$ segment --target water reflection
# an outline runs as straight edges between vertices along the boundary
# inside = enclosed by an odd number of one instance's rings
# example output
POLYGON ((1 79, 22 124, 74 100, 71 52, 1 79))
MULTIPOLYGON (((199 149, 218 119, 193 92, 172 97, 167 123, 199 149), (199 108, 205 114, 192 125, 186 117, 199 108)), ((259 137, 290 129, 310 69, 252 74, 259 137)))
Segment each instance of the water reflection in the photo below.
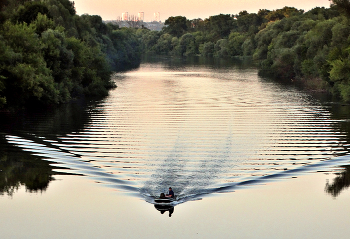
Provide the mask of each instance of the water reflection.
POLYGON ((39 140, 48 144, 53 140, 57 140, 57 135, 65 135, 72 132, 76 132, 82 130, 89 121, 90 110, 94 108, 93 101, 89 104, 82 100, 57 107, 42 110, 38 109, 29 111, 20 111, 15 113, 5 112, 1 112, 0 121, 0 194, 6 194, 12 196, 21 186, 25 187, 27 192, 44 192, 48 187, 50 181, 54 180, 54 175, 65 173, 66 174, 69 172, 59 172, 56 167, 50 165, 50 162, 45 160, 39 155, 34 155, 33 150, 22 150, 8 143, 8 139, 6 139, 6 135, 10 134, 21 135, 28 139, 39 140))
MULTIPOLYGON (((114 189, 127 191, 151 200, 171 185, 178 196, 177 204, 201 198, 207 194, 221 192, 231 192, 240 187, 259 184, 279 178, 287 178, 308 171, 317 171, 321 168, 348 163, 348 158, 337 159, 349 153, 349 132, 345 126, 347 121, 333 118, 331 110, 309 96, 293 88, 265 81, 257 76, 257 70, 243 64, 232 67, 232 63, 210 63, 203 61, 177 62, 171 61, 145 63, 137 70, 116 75, 118 88, 113 90, 107 98, 96 102, 92 105, 67 105, 60 109, 53 109, 47 114, 36 114, 4 121, 1 125, 1 131, 6 142, 1 142, 2 145, 11 145, 24 151, 35 160, 44 159, 47 165, 51 165, 49 181, 55 173, 65 173, 83 175, 114 189)), ((12 150, 5 149, 8 156, 12 150)))
POLYGON ((69 104, 65 104, 55 107, 43 109, 38 109, 27 111, 25 110, 14 113, 6 112, 1 112, 0 123, 0 132, 9 134, 24 135, 36 135, 48 138, 51 137, 56 138, 60 135, 65 135, 73 132, 77 132, 83 130, 90 120, 90 116, 95 107, 96 101, 78 100, 80 101, 74 101, 69 104))
POLYGON ((171 217, 174 211, 174 206, 160 205, 154 205, 154 206, 156 209, 157 210, 162 214, 165 214, 163 213, 168 212, 169 217, 171 217))
POLYGON ((341 192, 349 188, 350 184, 350 167, 349 165, 347 166, 343 166, 342 169, 343 169, 342 172, 336 173, 337 176, 334 178, 332 183, 327 182, 325 189, 325 192, 335 197, 339 196, 341 192))
MULTIPOLYGON (((53 167, 46 161, 44 161, 39 157, 34 156, 17 150, 9 147, 7 152, 3 147, 0 151, 0 195, 6 194, 12 196, 21 186, 25 186, 27 192, 42 192, 46 190, 48 186, 50 181, 54 180, 53 174, 54 176, 53 167)), ((0 145, 4 146, 4 139, 0 136, 0 145)))
POLYGON ((252 68, 256 69, 255 63, 249 58, 235 58, 229 59, 213 58, 197 57, 193 56, 189 57, 176 57, 160 56, 149 54, 143 55, 143 62, 148 64, 157 65, 161 64, 165 68, 176 71, 180 69, 186 71, 191 67, 202 67, 214 69, 230 69, 234 68, 241 69, 252 69, 252 68))
POLYGON ((331 118, 335 120, 338 123, 334 124, 334 127, 343 132, 346 132, 346 138, 347 142, 350 142, 350 105, 346 104, 337 103, 331 102, 324 102, 325 107, 327 107, 331 113, 331 118))

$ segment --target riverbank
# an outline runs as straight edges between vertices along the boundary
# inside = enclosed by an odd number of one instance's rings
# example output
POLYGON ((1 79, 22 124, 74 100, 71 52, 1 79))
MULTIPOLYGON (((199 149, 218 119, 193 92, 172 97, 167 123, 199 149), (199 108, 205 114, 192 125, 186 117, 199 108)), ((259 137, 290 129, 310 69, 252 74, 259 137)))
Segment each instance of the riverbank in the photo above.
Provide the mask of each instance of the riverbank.
POLYGON ((110 89, 116 87, 111 78, 113 73, 136 67, 140 64, 141 53, 139 43, 135 36, 136 29, 120 28, 116 25, 104 23, 101 17, 96 15, 92 16, 87 14, 80 16, 76 14, 74 3, 68 0, 54 0, 50 1, 23 1, 19 2, 1 1, 0 7, 0 109, 38 108, 62 104, 81 97, 96 97, 107 96, 110 89))

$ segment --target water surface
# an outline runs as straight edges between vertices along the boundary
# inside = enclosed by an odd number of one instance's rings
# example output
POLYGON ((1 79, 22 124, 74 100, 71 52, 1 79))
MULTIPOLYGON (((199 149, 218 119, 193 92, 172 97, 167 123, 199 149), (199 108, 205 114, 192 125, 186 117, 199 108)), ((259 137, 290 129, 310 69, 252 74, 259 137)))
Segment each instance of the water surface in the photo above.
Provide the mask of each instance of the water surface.
MULTIPOLYGON (((118 86, 106 98, 85 106, 74 104, 42 114, 25 115, 23 120, 9 120, 3 123, 1 135, 2 155, 2 170, 0 174, 3 194, 15 197, 25 188, 26 193, 45 192, 56 179, 74 183, 74 178, 82 175, 89 179, 85 183, 98 182, 100 188, 116 190, 118 197, 129 197, 153 204, 153 198, 172 186, 178 199, 172 206, 204 198, 209 201, 211 195, 221 192, 236 192, 249 186, 256 186, 260 188, 262 184, 299 177, 309 172, 327 172, 329 176, 342 171, 340 178, 346 178, 346 171, 339 166, 349 164, 349 132, 345 129, 349 122, 346 114, 334 114, 334 105, 321 103, 306 93, 291 86, 279 84, 258 76, 256 68, 243 65, 196 63, 185 64, 164 59, 156 62, 146 62, 134 71, 115 74, 114 78, 118 86)), ((336 182, 321 183, 329 195, 338 196, 348 185, 336 182)), ((222 216, 218 211, 211 216, 222 216)))

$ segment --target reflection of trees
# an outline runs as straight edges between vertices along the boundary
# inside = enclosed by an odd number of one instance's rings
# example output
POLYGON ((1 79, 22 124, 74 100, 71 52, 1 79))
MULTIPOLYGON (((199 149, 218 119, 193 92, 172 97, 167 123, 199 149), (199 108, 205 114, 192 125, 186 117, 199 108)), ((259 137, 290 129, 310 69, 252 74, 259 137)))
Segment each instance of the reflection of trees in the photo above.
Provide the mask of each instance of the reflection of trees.
POLYGON ((326 192, 330 194, 334 197, 337 197, 341 192, 342 191, 346 189, 350 186, 350 166, 344 166, 344 171, 340 173, 339 173, 337 177, 332 180, 334 181, 330 184, 327 182, 325 189, 326 192))
POLYGON ((0 153, 0 195, 7 194, 12 196, 15 191, 23 184, 28 192, 41 192, 46 190, 50 181, 54 180, 53 175, 52 166, 49 165, 49 162, 42 160, 38 157, 31 155, 22 151, 10 152, 15 149, 9 148, 9 152, 1 150, 0 153))
MULTIPOLYGON (((344 135, 340 141, 339 146, 344 148, 345 152, 344 155, 348 153, 350 149, 348 146, 348 142, 350 142, 350 105, 346 104, 332 104, 329 108, 331 113, 331 117, 338 121, 332 126, 338 131, 343 133, 344 135)), ((350 185, 350 166, 343 166, 344 170, 343 172, 337 174, 337 177, 333 179, 333 181, 331 184, 329 183, 326 184, 325 191, 330 194, 334 197, 337 197, 343 190, 347 189, 350 185)), ((331 99, 325 98, 324 100, 327 102, 331 101, 331 99)))
MULTIPOLYGON (((330 112, 332 113, 331 117, 337 121, 333 126, 336 130, 345 134, 342 139, 344 142, 339 145, 345 148, 344 149, 349 153, 350 149, 348 146, 348 142, 350 142, 350 105, 346 104, 332 104, 329 108, 330 112)), ((332 99, 326 99, 328 102, 332 99)))
POLYGON ((158 63, 163 65, 168 68, 176 70, 182 68, 186 66, 206 66, 210 65, 218 69, 227 69, 238 68, 242 69, 251 68, 255 63, 248 59, 233 58, 231 59, 212 58, 193 56, 189 56, 185 58, 180 58, 172 57, 172 58, 151 54, 145 54, 142 59, 146 62, 151 63, 158 63))
POLYGON ((19 135, 25 133, 33 134, 37 136, 42 136, 46 138, 50 138, 50 136, 63 135, 76 131, 80 131, 89 121, 90 113, 86 111, 87 107, 94 108, 90 106, 87 106, 85 102, 81 101, 76 101, 69 104, 62 105, 58 107, 53 107, 49 109, 39 110, 23 111, 12 114, 8 113, 7 114, 3 113, 0 116, 0 132, 5 132, 8 134, 12 134, 19 135))
POLYGON ((40 137, 47 139, 52 139, 59 142, 57 135, 63 135, 80 131, 90 122, 90 112, 94 109, 94 105, 86 105, 84 102, 78 101, 68 104, 38 112, 29 111, 13 113, 14 114, 1 112, 0 117, 0 195, 4 194, 13 195, 20 186, 24 186, 28 192, 41 192, 46 190, 51 180, 54 180, 53 175, 57 174, 52 171, 53 167, 48 162, 37 156, 34 156, 8 144, 5 138, 6 134, 20 136, 24 135, 24 138, 31 139, 35 141, 40 137))

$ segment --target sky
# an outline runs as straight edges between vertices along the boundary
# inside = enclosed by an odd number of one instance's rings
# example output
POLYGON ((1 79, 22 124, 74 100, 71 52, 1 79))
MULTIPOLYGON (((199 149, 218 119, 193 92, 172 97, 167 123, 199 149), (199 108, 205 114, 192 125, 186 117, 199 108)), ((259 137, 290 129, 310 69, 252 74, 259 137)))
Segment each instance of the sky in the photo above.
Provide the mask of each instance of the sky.
POLYGON ((78 15, 86 14, 93 15, 100 15, 103 20, 115 20, 122 15, 123 12, 127 12, 131 15, 137 16, 138 12, 144 12, 145 21, 153 21, 155 12, 160 12, 160 20, 163 22, 171 16, 184 16, 189 20, 199 18, 205 19, 215 15, 224 14, 237 14, 244 9, 250 13, 257 13, 259 9, 266 9, 271 10, 280 9, 286 6, 293 7, 307 11, 316 7, 324 7, 328 8, 330 5, 330 0, 269 0, 265 1, 249 0, 165 0, 84 0, 74 0, 76 9, 78 15))

